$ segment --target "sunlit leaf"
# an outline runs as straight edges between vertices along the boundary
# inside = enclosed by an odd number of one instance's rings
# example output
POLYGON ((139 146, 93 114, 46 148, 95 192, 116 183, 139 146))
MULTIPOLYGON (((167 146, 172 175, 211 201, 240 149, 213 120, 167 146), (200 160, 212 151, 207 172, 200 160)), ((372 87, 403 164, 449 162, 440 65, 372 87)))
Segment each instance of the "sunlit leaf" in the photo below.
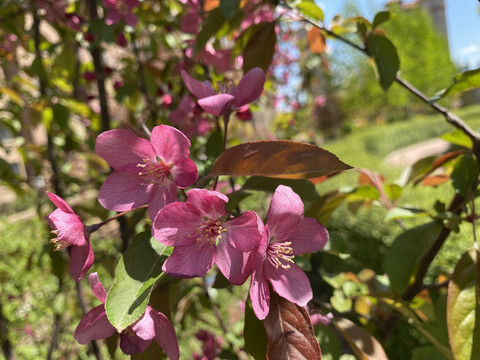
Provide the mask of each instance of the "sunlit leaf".
POLYGON ((414 183, 415 185, 419 183, 421 181, 426 178, 426 176, 430 174, 434 171, 448 162, 452 160, 465 153, 465 150, 459 149, 461 150, 458 150, 452 151, 442 155, 435 159, 435 160, 431 166, 426 172, 415 179, 414 183))
POLYGON ((248 176, 262 176, 280 178, 297 179, 312 178, 334 172, 350 169, 351 167, 342 162, 333 154, 314 145, 285 140, 272 140, 270 141, 260 141, 245 143, 231 148, 222 153, 213 165, 210 171, 211 176, 223 175, 248 176))
POLYGON ((20 94, 14 90, 10 88, 3 86, 1 87, 0 88, 0 93, 10 98, 10 100, 17 104, 18 106, 23 107, 24 105, 24 101, 20 94))
POLYGON ((309 208, 305 215, 311 217, 315 218, 321 223, 325 225, 328 221, 337 207, 348 197, 349 193, 338 192, 340 191, 336 190, 323 195, 317 202, 316 202, 309 208))
POLYGON ((462 360, 467 359, 471 360, 480 358, 480 307, 479 303, 480 299, 479 288, 479 251, 472 249, 464 254, 456 266, 448 286, 447 315, 447 323, 450 343, 455 359, 462 360))
POLYGON ((249 39, 243 51, 243 70, 245 74, 250 70, 256 67, 260 67, 266 72, 272 61, 277 39, 275 31, 276 22, 266 22, 259 24, 249 39))
POLYGON ((167 247, 151 237, 150 232, 146 231, 137 235, 119 262, 116 272, 115 280, 108 294, 105 307, 108 319, 116 329, 120 332, 134 322, 144 313, 149 300, 152 289, 159 278, 163 275, 162 266, 166 258, 163 254, 167 247))
POLYGON ((409 229, 397 236, 392 245, 387 252, 385 262, 385 268, 390 280, 392 288, 397 294, 402 294, 407 288, 416 270, 421 259, 434 243, 438 236, 442 228, 442 223, 435 221, 413 228, 409 229))
POLYGON ((367 360, 389 360, 383 348, 376 338, 369 333, 368 331, 349 320, 344 318, 335 318, 333 322, 335 327, 348 343, 358 359, 367 360))
POLYGON ((440 91, 431 98, 430 101, 434 102, 446 96, 466 91, 480 87, 480 68, 478 69, 472 70, 461 73, 455 76, 452 84, 447 88, 440 91))
POLYGON ((410 207, 395 207, 397 208, 393 208, 388 211, 385 217, 385 221, 410 218, 424 217, 429 216, 427 212, 424 210, 420 208, 410 207))
POLYGON ((382 87, 386 92, 395 80, 397 72, 399 69, 399 58, 395 47, 391 41, 385 37, 374 34, 370 34, 367 39, 367 48, 374 61, 376 74, 382 87))
POLYGON ((473 145, 472 139, 462 131, 460 129, 456 129, 455 131, 447 133, 441 136, 441 138, 453 144, 461 146, 470 149, 472 149, 473 145))
POLYGON ((323 22, 324 18, 324 14, 321 8, 316 5, 313 1, 303 0, 299 5, 298 3, 297 8, 300 9, 303 14, 315 20, 323 22))
POLYGON ((310 360, 321 359, 321 353, 319 345, 315 336, 310 317, 305 309, 281 297, 274 292, 271 293, 270 311, 264 321, 264 325, 268 340, 267 351, 267 359, 271 360, 284 359, 301 359, 310 360))
POLYGON ((325 48, 325 39, 321 31, 321 30, 316 27, 311 28, 307 33, 307 40, 309 47, 310 51, 313 53, 320 53, 324 52, 325 48))

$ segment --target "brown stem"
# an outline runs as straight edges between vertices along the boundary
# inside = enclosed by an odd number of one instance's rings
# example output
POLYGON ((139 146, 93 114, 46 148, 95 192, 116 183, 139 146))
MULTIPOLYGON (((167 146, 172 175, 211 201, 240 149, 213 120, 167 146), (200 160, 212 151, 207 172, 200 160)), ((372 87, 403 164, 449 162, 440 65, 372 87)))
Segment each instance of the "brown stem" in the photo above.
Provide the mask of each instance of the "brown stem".
MULTIPOLYGON (((90 51, 93 59, 94 67, 98 90, 101 113, 101 127, 102 131, 110 130, 110 118, 106 92, 105 85, 105 74, 101 58, 102 54, 101 55, 100 41, 95 41, 92 45, 90 51)), ((99 19, 97 8, 97 0, 89 0, 90 20, 92 24, 99 19)))

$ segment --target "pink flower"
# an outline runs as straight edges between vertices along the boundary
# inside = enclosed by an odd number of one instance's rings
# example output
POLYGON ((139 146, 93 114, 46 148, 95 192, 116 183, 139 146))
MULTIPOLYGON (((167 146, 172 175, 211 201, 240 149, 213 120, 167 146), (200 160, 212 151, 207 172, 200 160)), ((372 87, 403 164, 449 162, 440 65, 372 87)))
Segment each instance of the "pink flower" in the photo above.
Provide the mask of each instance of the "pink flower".
POLYGON ((185 71, 181 71, 182 78, 185 84, 190 91, 198 100, 198 104, 208 113, 218 116, 237 110, 243 106, 256 100, 261 95, 265 81, 265 75, 262 69, 258 68, 254 68, 247 73, 240 81, 237 86, 224 93, 216 94, 209 82, 201 82, 189 76, 185 71))
MULTIPOLYGON (((129 355, 140 352, 144 352, 148 347, 153 339, 162 347, 167 355, 171 359, 179 359, 179 350, 174 328, 167 317, 150 306, 147 306, 145 313, 135 323, 131 325, 120 334, 120 347, 124 353, 129 355)), ((108 338, 117 331, 111 324, 106 316, 105 305, 107 294, 96 273, 92 273, 89 277, 91 287, 94 295, 103 303, 88 312, 81 320, 74 332, 74 338, 81 344, 86 344, 91 341, 108 338)))
POLYGON ((219 192, 202 189, 193 189, 188 192, 188 198, 185 203, 177 202, 168 205, 159 212, 152 225, 153 236, 163 244, 174 247, 173 253, 163 264, 163 271, 175 277, 188 278, 205 275, 215 262, 221 271, 233 285, 241 285, 251 273, 248 262, 248 252, 258 245, 261 238, 260 229, 262 225, 257 215, 252 210, 227 221, 225 205, 229 198, 219 192))
POLYGON ((186 5, 186 14, 182 18, 180 24, 181 30, 186 33, 190 33, 196 35, 200 26, 202 22, 202 17, 201 15, 202 11, 202 7, 198 0, 188 0, 184 1, 180 1, 186 5))
MULTIPOLYGON (((195 59, 202 64, 209 65, 213 66, 218 73, 223 73, 231 68, 232 49, 224 49, 216 50, 211 44, 207 44, 204 50, 201 51, 195 59)), ((193 59, 193 47, 196 41, 192 40, 187 43, 191 43, 191 47, 186 49, 185 53, 188 58, 193 59)))
POLYGON ((197 135, 202 136, 206 134, 210 129, 210 124, 204 116, 204 114, 202 110, 189 95, 185 95, 179 103, 178 108, 170 113, 169 120, 174 124, 190 139, 197 135))
POLYGON ((70 261, 70 271, 73 278, 77 283, 83 277, 92 265, 94 260, 94 253, 83 223, 81 219, 65 201, 60 197, 52 193, 46 192, 49 198, 57 208, 57 209, 45 217, 46 221, 53 230, 51 231, 57 236, 50 241, 55 244, 57 250, 63 247, 71 246, 70 261))
POLYGON ((96 80, 96 76, 95 72, 87 71, 85 71, 82 76, 85 80, 85 81, 90 82, 94 80, 96 80))
POLYGON ((123 19, 126 25, 128 25, 132 27, 136 27, 138 20, 137 16, 133 12, 134 9, 139 6, 139 0, 104 0, 103 2, 105 7, 107 10, 107 14, 104 22, 108 25, 112 25, 117 23, 123 19))
POLYGON ((236 114, 238 118, 245 122, 250 121, 252 118, 252 114, 248 105, 244 105, 238 110, 236 114))
POLYGON ((304 206, 299 196, 289 187, 280 185, 276 190, 271 201, 263 236, 261 243, 257 250, 253 252, 251 258, 253 271, 250 288, 250 296, 253 309, 257 317, 262 320, 266 317, 269 311, 270 293, 268 282, 272 285, 274 291, 286 299, 300 306, 305 306, 312 297, 312 290, 308 279, 304 272, 293 262, 294 256, 318 250, 324 247, 328 239, 328 232, 316 219, 304 217, 304 206))
POLYGON ((200 330, 194 335, 198 340, 202 342, 202 349, 203 355, 193 354, 193 360, 215 360, 221 352, 222 337, 216 338, 214 334, 208 331, 204 330, 200 330))
POLYGON ((194 162, 189 159, 189 153, 190 142, 183 133, 172 127, 160 124, 153 129, 150 141, 136 136, 133 132, 122 129, 118 129, 107 131, 99 135, 96 145, 96 153, 105 159, 114 170, 105 181, 100 189, 98 197, 100 204, 108 209, 116 211, 126 211, 148 203, 148 213, 152 221, 162 207, 177 200, 177 187, 185 188, 193 184, 198 176, 198 171, 194 162))

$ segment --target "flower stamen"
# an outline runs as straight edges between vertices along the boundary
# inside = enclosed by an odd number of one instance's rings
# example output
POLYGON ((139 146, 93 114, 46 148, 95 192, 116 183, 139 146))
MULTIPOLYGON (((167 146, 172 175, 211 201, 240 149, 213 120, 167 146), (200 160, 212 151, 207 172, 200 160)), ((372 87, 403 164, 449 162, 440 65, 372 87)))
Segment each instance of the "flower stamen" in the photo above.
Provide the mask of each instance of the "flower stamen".
POLYGON ((195 229, 196 234, 200 236, 196 238, 197 243, 203 241, 207 241, 214 246, 221 237, 222 233, 228 231, 221 226, 223 222, 219 220, 212 220, 208 218, 204 218, 204 222, 199 226, 195 229))
POLYGON ((51 239, 50 242, 50 243, 54 245, 54 251, 59 251, 64 247, 68 246, 68 244, 64 241, 62 241, 58 239, 59 233, 59 231, 55 229, 50 231, 52 232, 51 233, 55 235, 55 238, 51 239))
POLYGON ((291 267, 289 263, 294 263, 293 258, 294 260, 293 249, 291 246, 291 242, 285 242, 283 243, 269 243, 267 250, 267 257, 269 262, 276 268, 281 267, 285 269, 289 269, 291 267))
POLYGON ((172 164, 166 164, 161 161, 157 161, 151 162, 150 159, 143 159, 143 163, 135 165, 143 171, 138 171, 138 175, 142 177, 143 181, 142 180, 141 186, 146 186, 152 184, 162 184, 165 178, 170 176, 171 172, 172 164))

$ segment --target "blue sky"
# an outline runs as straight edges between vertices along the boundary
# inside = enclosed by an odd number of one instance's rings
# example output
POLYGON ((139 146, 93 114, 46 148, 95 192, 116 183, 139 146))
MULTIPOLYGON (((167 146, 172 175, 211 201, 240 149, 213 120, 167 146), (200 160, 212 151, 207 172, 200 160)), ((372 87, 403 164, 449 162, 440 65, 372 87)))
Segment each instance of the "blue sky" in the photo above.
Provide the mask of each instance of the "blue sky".
MULTIPOLYGON (((479 2, 475 0, 445 0, 449 42, 451 55, 455 62, 464 67, 471 69, 480 67, 480 15, 478 12, 479 2)), ((336 14, 340 13, 347 0, 315 0, 324 11, 327 22, 336 14)), ((371 18, 376 11, 382 10, 386 0, 356 0, 363 12, 364 16, 371 18)))

